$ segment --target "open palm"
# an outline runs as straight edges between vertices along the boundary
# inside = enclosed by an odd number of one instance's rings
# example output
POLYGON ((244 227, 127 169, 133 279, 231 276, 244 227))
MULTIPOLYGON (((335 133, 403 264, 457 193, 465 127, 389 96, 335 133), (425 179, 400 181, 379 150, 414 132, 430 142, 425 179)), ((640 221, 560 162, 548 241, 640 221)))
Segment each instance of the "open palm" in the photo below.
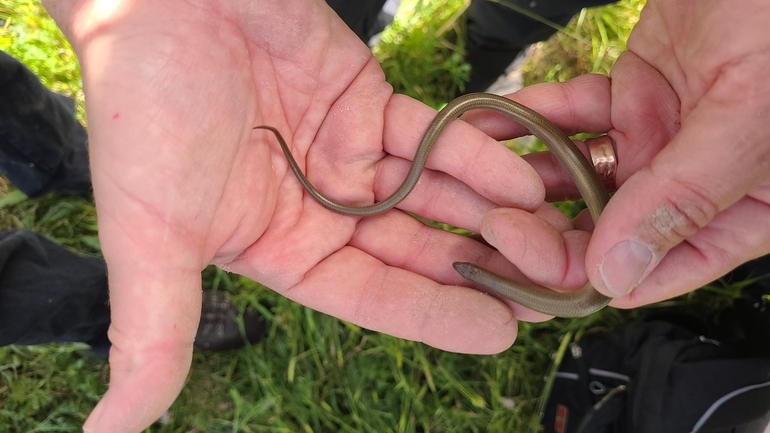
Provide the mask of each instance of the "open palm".
MULTIPOLYGON (((137 431, 155 420, 176 397, 186 377, 200 312, 200 270, 209 263, 248 276, 304 304, 373 329, 455 351, 490 353, 506 349, 516 337, 515 307, 468 288, 450 266, 456 260, 475 261, 484 256, 503 262, 502 256, 469 239, 427 227, 398 210, 364 220, 327 211, 305 194, 291 172, 272 134, 252 127, 265 124, 276 127, 286 138, 302 168, 321 191, 346 203, 369 204, 392 193, 402 181, 421 135, 436 112, 410 98, 395 96, 370 52, 321 1, 134 1, 114 3, 98 1, 49 2, 49 10, 66 32, 81 59, 87 102, 93 179, 103 251, 108 264, 113 317, 110 389, 85 426, 92 431, 137 431)), ((480 132, 458 121, 437 145, 422 181, 400 208, 478 232, 483 214, 498 205, 534 210, 541 205, 545 191, 533 168, 480 132)))

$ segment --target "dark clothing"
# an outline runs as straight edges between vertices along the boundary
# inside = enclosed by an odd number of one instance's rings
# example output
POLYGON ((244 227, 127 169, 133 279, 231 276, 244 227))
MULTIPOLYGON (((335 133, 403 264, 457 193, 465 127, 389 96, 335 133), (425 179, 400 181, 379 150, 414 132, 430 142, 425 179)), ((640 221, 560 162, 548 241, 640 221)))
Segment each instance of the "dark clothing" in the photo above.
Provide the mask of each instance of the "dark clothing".
POLYGON ((73 100, 48 90, 29 69, 4 52, 0 52, 0 171, 5 174, 14 186, 29 196, 38 196, 54 190, 79 192, 90 190, 90 183, 86 131, 75 118, 75 104, 73 100))
MULTIPOLYGON (((106 266, 102 259, 78 255, 36 233, 23 230, 0 232, 0 346, 11 344, 25 345, 53 342, 85 342, 97 347, 108 345, 107 335, 110 319, 106 266)), ((85 130, 75 118, 75 101, 47 90, 32 72, 15 59, 0 51, 0 169, 16 187, 29 196, 36 196, 52 191, 86 192, 90 190, 90 181, 85 130)))
POLYGON ((367 43, 373 35, 382 30, 378 22, 378 17, 383 6, 387 0, 327 0, 327 3, 358 37, 367 43))
POLYGON ((85 342, 95 346, 107 344, 107 332, 110 322, 110 310, 108 304, 107 276, 105 262, 99 258, 80 256, 38 234, 23 230, 0 232, 0 347, 10 344, 27 345, 55 342, 85 342))

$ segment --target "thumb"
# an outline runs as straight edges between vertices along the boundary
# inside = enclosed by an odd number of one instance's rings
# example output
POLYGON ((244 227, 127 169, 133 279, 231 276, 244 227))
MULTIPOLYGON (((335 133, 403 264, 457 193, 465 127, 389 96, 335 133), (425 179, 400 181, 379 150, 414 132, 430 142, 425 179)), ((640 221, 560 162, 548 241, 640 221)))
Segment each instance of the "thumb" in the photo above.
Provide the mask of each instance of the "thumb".
MULTIPOLYGON (((756 113, 763 113, 761 98, 751 98, 741 91, 756 92, 751 83, 741 81, 740 75, 726 71, 714 84, 682 121, 682 129, 650 162, 647 167, 636 172, 624 183, 610 202, 597 225, 586 256, 586 265, 590 280, 598 290, 612 297, 622 297, 644 282, 644 289, 649 293, 634 293, 628 298, 614 303, 631 306, 665 299, 694 289, 722 275, 733 267, 762 253, 761 239, 768 235, 757 236, 757 227, 767 226, 757 216, 768 214, 751 207, 744 197, 769 177, 765 168, 770 161, 770 149, 766 144, 770 138, 769 122, 756 113), (667 261, 678 266, 659 266, 667 261)), ((643 148, 639 143, 647 137, 624 137, 620 131, 620 140, 635 148, 643 148)))
POLYGON ((112 344, 109 357, 110 369, 110 388, 84 424, 84 432, 134 432, 141 431, 156 421, 173 402, 183 387, 190 367, 194 341, 201 311, 201 286, 200 269, 193 267, 186 268, 178 264, 185 262, 184 253, 165 243, 157 242, 150 248, 141 248, 136 235, 132 240, 125 236, 114 236, 108 225, 100 233, 109 272, 110 296, 112 320, 108 335, 112 344))

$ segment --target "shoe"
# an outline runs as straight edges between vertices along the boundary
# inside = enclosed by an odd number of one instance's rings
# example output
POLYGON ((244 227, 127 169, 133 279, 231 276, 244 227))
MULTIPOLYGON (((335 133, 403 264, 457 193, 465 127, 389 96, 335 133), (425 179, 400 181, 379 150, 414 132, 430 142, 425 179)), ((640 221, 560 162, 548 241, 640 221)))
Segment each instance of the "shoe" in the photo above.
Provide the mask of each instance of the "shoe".
POLYGON ((238 309, 230 302, 225 292, 204 289, 201 317, 194 345, 197 350, 208 352, 228 350, 244 347, 246 343, 255 344, 264 338, 266 334, 266 324, 263 316, 252 310, 243 314, 243 335, 236 319, 239 315, 238 309))

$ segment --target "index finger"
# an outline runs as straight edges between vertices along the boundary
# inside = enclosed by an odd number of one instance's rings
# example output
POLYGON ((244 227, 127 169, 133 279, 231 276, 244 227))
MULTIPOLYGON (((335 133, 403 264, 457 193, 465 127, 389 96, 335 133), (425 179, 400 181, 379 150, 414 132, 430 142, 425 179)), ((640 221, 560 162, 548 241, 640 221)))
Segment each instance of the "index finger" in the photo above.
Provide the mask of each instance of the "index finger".
MULTIPOLYGON (((606 133, 612 129, 610 82, 607 76, 592 74, 583 76, 561 83, 543 83, 527 87, 507 97, 526 106, 543 115, 569 136, 579 133, 606 133)), ((533 167, 541 178, 546 189, 546 199, 550 201, 580 198, 574 182, 567 172, 550 152, 538 152, 525 155, 524 160, 533 167)), ((521 125, 497 113, 473 111, 462 116, 463 119, 498 140, 506 140, 530 134, 521 125)), ((583 143, 578 141, 576 146, 588 157, 587 151, 583 143)), ((625 156, 626 150, 622 149, 621 157, 625 156)))
MULTIPOLYGON (((533 211, 539 207, 544 197, 544 189, 532 167, 515 154, 482 132, 461 121, 450 122, 440 135, 427 161, 426 168, 444 172, 468 185, 481 196, 501 206, 515 207, 533 211)), ((386 122, 383 139, 384 149, 390 154, 403 159, 411 160, 429 124, 436 116, 436 111, 415 100, 399 95, 394 95, 386 108, 385 114, 386 122)), ((382 176, 383 193, 395 187, 398 179, 382 176)))

